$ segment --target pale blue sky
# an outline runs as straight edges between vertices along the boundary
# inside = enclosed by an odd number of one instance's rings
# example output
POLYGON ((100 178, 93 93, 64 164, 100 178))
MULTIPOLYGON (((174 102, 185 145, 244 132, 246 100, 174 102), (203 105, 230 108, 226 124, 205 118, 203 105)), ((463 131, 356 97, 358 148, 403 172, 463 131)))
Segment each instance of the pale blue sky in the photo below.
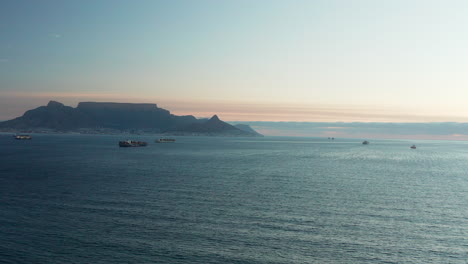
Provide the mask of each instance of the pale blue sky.
POLYGON ((84 100, 107 101, 154 102, 179 114, 207 115, 217 113, 229 120, 284 121, 390 121, 413 122, 442 121, 468 121, 468 110, 465 101, 468 96, 468 55, 466 49, 468 45, 468 1, 363 1, 338 0, 310 1, 154 1, 13 1, 5 0, 0 11, 0 119, 10 118, 53 99, 72 105, 84 100))

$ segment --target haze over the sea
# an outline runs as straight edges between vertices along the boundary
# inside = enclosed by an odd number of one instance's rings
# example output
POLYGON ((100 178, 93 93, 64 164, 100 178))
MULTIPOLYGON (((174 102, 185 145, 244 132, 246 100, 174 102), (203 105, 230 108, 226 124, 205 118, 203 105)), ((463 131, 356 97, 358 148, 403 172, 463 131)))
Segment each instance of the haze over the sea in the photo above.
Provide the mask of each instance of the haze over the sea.
MULTIPOLYGON (((465 102, 468 97, 468 77, 465 73, 468 65, 467 1, 372 1, 368 0, 266 1, 110 1, 17 1, 2 1, 0 35, 0 120, 7 120, 21 115, 25 111, 55 100, 74 106, 81 101, 152 102, 179 115, 192 114, 201 118, 217 114, 225 121, 345 122, 412 123, 443 122, 468 122, 468 109, 465 102)), ((404 130, 373 130, 373 137, 384 137, 390 132, 420 138, 467 139, 462 124, 443 133, 434 125, 427 130, 421 130, 421 126, 407 125, 404 130)), ((285 129, 273 131, 272 125, 262 130, 273 135, 323 135, 336 133, 341 136, 366 136, 369 129, 346 133, 338 126, 327 125, 322 132, 285 129)))

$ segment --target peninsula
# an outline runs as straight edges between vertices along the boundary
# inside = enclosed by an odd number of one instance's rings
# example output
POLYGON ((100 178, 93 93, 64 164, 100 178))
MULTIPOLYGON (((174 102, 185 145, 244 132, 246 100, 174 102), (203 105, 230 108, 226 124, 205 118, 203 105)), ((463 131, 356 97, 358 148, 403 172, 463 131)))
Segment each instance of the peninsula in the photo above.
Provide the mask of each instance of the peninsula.
POLYGON ((96 102, 80 102, 76 108, 71 107, 55 101, 50 101, 47 105, 26 111, 23 116, 8 121, 0 122, 0 131, 5 132, 67 133, 104 134, 132 133, 137 134, 149 133, 173 135, 231 136, 263 136, 247 125, 231 125, 221 120, 215 115, 209 119, 198 119, 191 115, 183 116, 172 115, 168 110, 159 107, 155 104, 96 102))

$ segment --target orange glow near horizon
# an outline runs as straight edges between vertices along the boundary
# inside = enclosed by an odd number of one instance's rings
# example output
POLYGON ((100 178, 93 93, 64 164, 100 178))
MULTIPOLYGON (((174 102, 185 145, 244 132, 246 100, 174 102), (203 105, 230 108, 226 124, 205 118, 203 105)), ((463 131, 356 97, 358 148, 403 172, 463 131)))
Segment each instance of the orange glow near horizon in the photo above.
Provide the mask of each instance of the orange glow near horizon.
POLYGON ((134 103, 154 103, 176 115, 192 115, 198 118, 208 118, 215 114, 225 121, 247 121, 285 122, 292 122, 284 128, 277 127, 273 124, 254 123, 250 125, 260 133, 269 136, 324 137, 346 138, 395 139, 462 140, 468 140, 468 135, 464 134, 463 129, 443 134, 426 134, 424 130, 414 131, 414 134, 392 134, 385 130, 380 130, 375 133, 370 133, 364 129, 361 133, 349 133, 345 124, 354 122, 363 123, 419 123, 442 122, 468 122, 468 118, 461 116, 448 116, 413 113, 409 110, 395 109, 380 107, 314 105, 266 102, 260 103, 228 101, 186 101, 169 98, 146 97, 125 97, 120 95, 85 93, 40 93, 36 94, 14 93, 0 93, 0 104, 7 110, 1 112, 0 120, 8 120, 22 115, 25 111, 45 105, 51 100, 57 101, 69 106, 75 107, 79 102, 86 101, 134 103), (317 130, 311 130, 295 127, 301 122, 325 122, 336 123, 329 125, 325 124, 317 130), (343 121, 343 126, 338 123, 343 121))
POLYGON ((458 115, 447 115, 416 112, 409 109, 402 109, 386 107, 345 105, 337 106, 316 104, 263 102, 258 103, 223 100, 219 101, 197 100, 191 101, 160 97, 122 96, 121 94, 92 93, 20 93, 9 92, 0 94, 0 103, 14 105, 10 112, 4 113, 0 120, 7 120, 21 115, 24 111, 44 105, 51 100, 55 100, 70 106, 75 107, 79 102, 86 101, 111 102, 142 103, 154 103, 176 115, 192 115, 198 117, 210 117, 216 113, 224 121, 262 121, 285 122, 404 122, 468 122, 468 116, 458 115))

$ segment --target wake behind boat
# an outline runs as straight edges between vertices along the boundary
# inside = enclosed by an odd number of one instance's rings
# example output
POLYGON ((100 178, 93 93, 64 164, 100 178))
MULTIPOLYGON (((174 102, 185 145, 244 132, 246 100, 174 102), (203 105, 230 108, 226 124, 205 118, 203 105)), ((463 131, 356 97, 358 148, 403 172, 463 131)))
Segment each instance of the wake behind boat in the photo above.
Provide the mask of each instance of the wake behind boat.
POLYGON ((119 146, 122 147, 142 147, 147 146, 147 142, 139 141, 134 141, 128 140, 126 141, 119 141, 119 146))

